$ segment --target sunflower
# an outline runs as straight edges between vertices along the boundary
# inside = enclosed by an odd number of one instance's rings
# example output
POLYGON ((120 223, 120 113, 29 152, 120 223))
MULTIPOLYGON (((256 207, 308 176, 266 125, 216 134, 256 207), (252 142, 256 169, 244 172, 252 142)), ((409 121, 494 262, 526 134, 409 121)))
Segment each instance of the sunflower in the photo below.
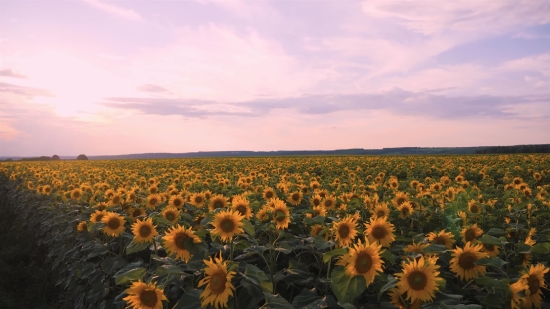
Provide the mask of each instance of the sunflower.
POLYGON ((291 204, 292 205, 297 206, 301 203, 303 195, 302 196, 302 192, 298 191, 291 193, 287 198, 287 202, 291 204))
POLYGON ((387 204, 383 202, 376 205, 373 212, 373 216, 379 218, 384 218, 388 216, 390 210, 387 204))
POLYGON ((338 243, 338 246, 343 247, 350 245, 353 241, 357 234, 356 226, 356 222, 354 218, 350 216, 346 216, 346 217, 339 221, 334 223, 332 228, 334 235, 335 239, 338 243))
POLYGON ((79 200, 81 199, 83 194, 81 189, 79 188, 74 188, 70 193, 70 198, 78 201, 79 200))
POLYGON ((367 239, 363 245, 359 239, 357 244, 351 247, 350 248, 348 253, 341 256, 340 260, 336 264, 344 267, 346 274, 352 277, 360 275, 365 278, 367 287, 373 282, 376 275, 383 272, 382 266, 383 262, 380 256, 381 250, 381 246, 374 243, 370 243, 367 239))
POLYGON ((400 294, 398 288, 394 288, 389 291, 390 301, 391 304, 400 309, 420 309, 422 306, 424 302, 420 300, 417 300, 410 304, 406 304, 404 301, 405 297, 406 299, 406 294, 400 294))
POLYGON ((130 208, 128 211, 131 217, 135 219, 136 218, 142 216, 146 214, 145 210, 141 208, 134 208, 136 209, 130 208))
POLYGON ((310 205, 313 206, 319 206, 321 204, 322 198, 320 195, 316 194, 312 197, 311 197, 310 201, 310 205))
POLYGON ((396 208, 399 210, 401 218, 406 218, 407 216, 412 214, 414 211, 412 206, 410 202, 408 201, 404 201, 406 202, 401 203, 401 205, 396 208))
POLYGON ((142 221, 138 220, 132 226, 132 231, 134 235, 134 241, 140 243, 153 241, 154 237, 158 235, 158 233, 155 226, 154 226, 151 218, 148 218, 142 221))
POLYGON ((251 210, 249 201, 244 197, 240 196, 235 196, 232 200, 232 204, 231 208, 234 210, 239 212, 244 218, 248 220, 252 216, 252 212, 251 210))
POLYGON ((270 200, 275 197, 276 197, 275 191, 274 190, 270 188, 267 188, 263 190, 263 194, 262 195, 265 200, 270 200))
POLYGON ((273 198, 271 202, 272 202, 272 210, 271 208, 274 223, 276 223, 276 227, 277 229, 281 229, 288 228, 288 224, 290 223, 290 214, 288 209, 285 203, 281 200, 277 198, 273 198))
POLYGON ((242 219, 243 221, 244 216, 240 215, 240 213, 231 209, 221 211, 215 215, 212 224, 215 228, 211 233, 215 235, 220 237, 222 241, 230 241, 236 233, 238 235, 244 232, 242 228, 243 224, 242 219))
POLYGON ((476 265, 475 262, 483 258, 487 257, 487 253, 481 252, 481 249, 484 247, 480 244, 476 245, 472 245, 469 241, 463 248, 458 247, 453 250, 453 257, 450 262, 450 269, 459 277, 464 280, 469 280, 478 276, 479 275, 484 275, 486 271, 486 266, 476 265))
POLYGON ((184 205, 185 201, 181 195, 174 194, 176 195, 171 195, 168 205, 179 209, 180 208, 184 205))
POLYGON ((455 242, 453 234, 450 232, 445 232, 445 230, 442 230, 438 233, 431 232, 427 235, 429 240, 437 244, 441 245, 445 245, 448 249, 452 249, 453 245, 455 242))
POLYGON ((465 243, 473 241, 475 239, 483 234, 483 230, 477 226, 477 223, 473 225, 472 226, 463 228, 462 232, 461 233, 463 242, 465 243))
POLYGON ((395 207, 397 207, 404 203, 404 202, 408 202, 409 200, 408 194, 400 191, 397 191, 392 201, 395 207))
POLYGON ((210 211, 213 211, 220 208, 224 208, 227 207, 228 200, 222 195, 215 195, 217 196, 213 196, 209 205, 209 207, 208 205, 210 211))
POLYGON ((177 222, 179 218, 180 212, 177 208, 173 207, 167 207, 163 210, 162 215, 166 220, 167 220, 173 223, 175 223, 177 222))
POLYGON ((45 185, 44 187, 43 185, 43 190, 44 194, 49 195, 51 194, 52 190, 52 189, 49 185, 45 185))
POLYGON ((207 260, 203 260, 207 267, 204 269, 205 277, 199 282, 198 287, 206 285, 204 290, 200 296, 202 307, 213 306, 217 309, 226 307, 230 296, 233 296, 233 292, 235 288, 231 281, 236 272, 232 271, 228 271, 227 261, 223 261, 220 251, 220 256, 221 257, 207 260))
POLYGON ((522 291, 526 290, 530 288, 525 280, 518 280, 518 281, 514 283, 509 286, 511 295, 511 304, 510 308, 513 309, 522 309, 523 307, 521 303, 522 303, 522 299, 520 297, 519 292, 524 292, 522 291))
MULTIPOLYGON (((318 236, 319 234, 324 228, 321 224, 316 224, 312 226, 311 225, 310 232, 310 236, 318 236)), ((325 234, 326 237, 329 234, 325 234)))
POLYGON ((481 213, 482 209, 478 202, 474 200, 470 200, 468 203, 468 211, 471 213, 476 215, 481 213))
POLYGON ((427 301, 431 301, 435 296, 435 292, 439 291, 438 282, 442 280, 439 276, 440 272, 437 270, 441 267, 429 261, 424 259, 424 257, 421 257, 417 260, 411 260, 402 264, 403 268, 403 273, 398 273, 394 275, 400 279, 397 285, 400 294, 407 294, 407 299, 414 303, 416 300, 427 301))
POLYGON ((158 187, 153 185, 154 186, 150 186, 147 191, 149 195, 151 195, 159 193, 158 187))
POLYGON ((368 236, 369 242, 379 242, 383 247, 387 247, 395 240, 395 236, 393 233, 395 230, 393 224, 387 221, 385 217, 383 218, 371 218, 369 222, 364 224, 366 228, 365 232, 368 236))
POLYGON ((195 193, 190 196, 190 200, 189 200, 191 204, 198 208, 200 208, 204 207, 206 198, 205 198, 204 194, 200 193, 195 193))
POLYGON ((81 232, 89 230, 88 229, 87 222, 85 221, 81 221, 77 226, 77 231, 81 232))
POLYGON ((524 308, 532 308, 533 304, 536 308, 540 308, 542 300, 541 296, 542 292, 540 288, 547 288, 544 278, 544 276, 550 269, 541 264, 535 266, 531 265, 528 273, 526 273, 519 279, 527 283, 528 287, 525 291, 526 296, 522 299, 524 308))
POLYGON ((147 284, 139 280, 137 282, 133 282, 131 287, 124 291, 128 296, 122 299, 130 303, 128 308, 139 309, 162 309, 163 307, 162 301, 167 299, 162 290, 158 289, 154 283, 147 284))
POLYGON ((313 209, 313 214, 308 214, 312 216, 310 217, 322 216, 326 216, 326 210, 324 206, 320 205, 318 206, 314 206, 313 209))
POLYGON ((101 220, 101 221, 106 224, 103 230, 107 235, 112 236, 117 236, 121 234, 124 230, 124 225, 126 221, 123 217, 116 213, 107 213, 107 215, 103 216, 101 220))
POLYGON ((266 222, 270 219, 272 208, 266 205, 264 205, 258 212, 256 215, 256 218, 261 222, 266 222))
POLYGON ((147 198, 146 207, 151 209, 155 209, 161 202, 162 201, 162 197, 158 194, 150 194, 147 198))
POLYGON ((105 215, 107 215, 107 212, 104 210, 98 211, 100 210, 96 210, 95 212, 90 215, 90 220, 92 223, 96 223, 100 222, 105 215))
POLYGON ((490 244, 482 243, 483 249, 482 247, 482 251, 487 253, 489 257, 496 257, 498 256, 500 252, 498 247, 492 244, 490 244))
POLYGON ((108 204, 111 206, 111 207, 120 205, 124 200, 121 193, 115 193, 110 199, 108 204))
POLYGON ((190 252, 186 249, 186 243, 190 238, 193 243, 200 243, 201 239, 193 232, 192 228, 187 229, 183 226, 177 225, 167 230, 166 234, 163 238, 164 242, 164 246, 166 250, 169 254, 176 253, 176 259, 180 259, 187 263, 190 260, 191 256, 190 252))
POLYGON ((326 195, 321 204, 323 204, 321 205, 327 209, 334 209, 335 205, 336 207, 337 201, 336 203, 336 198, 333 196, 326 195))
POLYGON ((422 250, 430 245, 423 243, 415 243, 413 240, 413 243, 409 245, 406 246, 403 250, 404 252, 413 253, 419 254, 422 255, 422 250))

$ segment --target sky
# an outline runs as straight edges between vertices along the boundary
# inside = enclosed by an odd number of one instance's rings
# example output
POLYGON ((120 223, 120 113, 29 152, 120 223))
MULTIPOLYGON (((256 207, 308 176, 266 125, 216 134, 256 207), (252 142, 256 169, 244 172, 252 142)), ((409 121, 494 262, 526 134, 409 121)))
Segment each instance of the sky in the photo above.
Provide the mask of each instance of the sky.
POLYGON ((310 150, 399 147, 451 147, 550 143, 550 0, 405 1, 379 0, 352 1, 163 0, 76 0, 54 1, 0 0, 0 156, 107 155, 154 152, 310 150))

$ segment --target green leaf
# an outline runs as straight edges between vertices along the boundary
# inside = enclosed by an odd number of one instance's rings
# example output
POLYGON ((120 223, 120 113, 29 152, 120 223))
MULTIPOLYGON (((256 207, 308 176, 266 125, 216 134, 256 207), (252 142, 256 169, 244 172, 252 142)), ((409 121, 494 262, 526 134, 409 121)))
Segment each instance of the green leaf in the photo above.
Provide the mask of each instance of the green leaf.
POLYGON ((117 285, 121 285, 125 284, 141 279, 145 276, 146 272, 145 268, 139 267, 141 268, 138 268, 132 269, 122 273, 121 274, 119 270, 119 273, 115 274, 115 284, 117 285))
POLYGON ((315 304, 322 300, 322 298, 321 297, 317 295, 317 292, 315 288, 310 289, 312 290, 307 289, 303 289, 303 291, 295 297, 292 303, 292 305, 293 305, 299 308, 304 308, 315 304))
POLYGON ((501 236, 505 235, 507 233, 504 230, 496 228, 491 228, 487 233, 487 234, 498 237, 501 236))
POLYGON ((266 301, 265 305, 268 308, 278 309, 279 308, 283 309, 290 308, 294 308, 294 306, 289 303, 286 299, 279 295, 272 295, 274 294, 264 292, 265 301, 266 301))
POLYGON ((448 249, 445 245, 435 244, 430 244, 430 245, 422 249, 421 251, 423 254, 436 253, 442 253, 448 250, 448 249))
POLYGON ((119 269, 124 266, 128 263, 127 261, 117 256, 115 257, 109 257, 105 258, 101 264, 102 269, 109 275, 113 274, 114 273, 119 269))
POLYGON ((378 301, 380 301, 381 296, 388 290, 393 288, 396 286, 397 282, 397 281, 394 276, 388 275, 388 281, 385 285, 381 287, 379 292, 378 295, 378 301))
POLYGON ((324 263, 328 263, 331 259, 332 257, 342 255, 348 253, 348 249, 346 248, 340 248, 327 252, 323 254, 323 261, 324 263))
POLYGON ((347 303, 351 301, 361 294, 366 288, 366 281, 364 276, 360 275, 351 277, 345 273, 345 269, 341 266, 338 266, 331 272, 332 288, 336 297, 340 303, 347 303))
POLYGON ((243 228, 246 233, 253 237, 255 236, 255 230, 253 225, 248 220, 244 219, 243 222, 243 228))
POLYGON ((480 265, 493 267, 497 269, 498 270, 502 270, 502 267, 508 263, 498 257, 494 257, 492 258, 484 258, 479 260, 475 262, 476 265, 480 265))
POLYGON ((493 279, 489 277, 484 276, 482 277, 478 277, 473 280, 479 285, 485 287, 488 292, 491 293, 496 293, 497 291, 501 291, 505 293, 509 289, 508 285, 503 282, 499 280, 493 279))
POLYGON ((258 303, 264 299, 263 293, 260 287, 245 280, 240 281, 240 288, 237 294, 238 300, 238 308, 249 309, 254 308, 258 303))
POLYGON ((247 279, 251 282, 259 286, 265 291, 271 293, 273 290, 273 286, 271 281, 266 274, 262 270, 255 266, 251 264, 247 264, 246 267, 244 274, 241 273, 245 279, 247 279))
POLYGON ((524 254, 532 253, 531 252, 531 246, 528 245, 524 243, 519 243, 517 247, 517 253, 524 254))
POLYGON ((388 261, 393 264, 395 263, 395 255, 391 252, 388 250, 383 250, 385 251, 380 254, 381 257, 386 259, 388 261))
POLYGON ((197 289, 187 289, 186 291, 181 297, 176 304, 172 309, 198 309, 202 308, 200 299, 200 295, 202 291, 197 289))
POLYGON ((484 234, 483 236, 479 238, 479 241, 485 244, 488 244, 500 246, 501 244, 501 240, 498 238, 491 236, 487 234, 484 234))
POLYGON ((132 253, 141 251, 146 249, 153 243, 151 242, 142 242, 144 243, 135 242, 133 239, 128 245, 126 248, 126 254, 130 254, 132 253))
POLYGON ((542 254, 546 254, 550 253, 550 243, 546 243, 538 243, 533 246, 530 251, 533 253, 542 254))

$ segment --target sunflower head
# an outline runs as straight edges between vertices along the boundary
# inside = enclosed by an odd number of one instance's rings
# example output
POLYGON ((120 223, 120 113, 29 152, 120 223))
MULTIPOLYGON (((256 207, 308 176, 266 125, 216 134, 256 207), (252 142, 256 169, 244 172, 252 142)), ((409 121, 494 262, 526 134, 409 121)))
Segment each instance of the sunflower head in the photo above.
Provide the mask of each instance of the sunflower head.
POLYGON ((139 243, 153 241, 154 237, 158 235, 158 233, 155 226, 154 226, 151 218, 148 218, 142 221, 138 220, 132 226, 132 231, 134 235, 134 240, 139 243))
POLYGON ((364 276, 367 286, 371 284, 374 280, 375 276, 383 271, 382 266, 384 263, 379 255, 382 253, 381 246, 375 243, 370 243, 367 239, 363 245, 359 239, 357 244, 350 247, 348 253, 343 255, 337 263, 345 268, 345 273, 352 277, 359 275, 364 276))
POLYGON ((302 200, 303 195, 301 191, 297 191, 292 193, 288 196, 287 201, 288 202, 292 205, 296 206, 300 204, 302 200))
POLYGON ((205 277, 198 283, 198 287, 205 286, 204 290, 200 296, 202 307, 215 306, 216 309, 227 307, 229 297, 233 295, 235 288, 231 281, 236 272, 228 270, 228 265, 227 261, 223 261, 222 256, 220 251, 220 257, 208 260, 204 260, 205 265, 208 266, 204 269, 205 277))
POLYGON ((200 243, 201 239, 195 234, 191 227, 187 228, 180 225, 176 225, 166 231, 166 234, 163 238, 164 242, 164 246, 166 250, 169 254, 175 254, 177 259, 183 260, 185 262, 189 262, 191 255, 186 245, 187 242, 200 243))
POLYGON ((121 234, 125 230, 124 225, 126 221, 123 217, 116 213, 108 213, 108 214, 102 217, 101 221, 105 224, 105 228, 104 226, 103 230, 107 235, 112 236, 117 236, 121 234))
POLYGON ((463 228, 463 229, 461 233, 463 242, 465 243, 473 241, 478 237, 479 237, 483 234, 483 230, 477 226, 477 223, 470 226, 463 228))
POLYGON ((147 198, 146 207, 150 209, 155 209, 162 201, 162 197, 158 194, 150 194, 147 198))
POLYGON ((184 205, 185 201, 183 197, 182 196, 177 194, 178 193, 176 190, 176 194, 172 194, 169 200, 169 201, 168 205, 175 208, 180 208, 184 205))
POLYGON ((332 229, 334 236, 335 240, 338 242, 338 246, 342 247, 349 246, 353 241, 357 235, 357 230, 356 228, 357 224, 355 219, 351 216, 346 216, 346 217, 337 222, 334 223, 332 229))
POLYGON ((214 229, 211 233, 215 235, 220 237, 222 241, 230 241, 234 235, 238 235, 244 232, 242 228, 244 216, 240 215, 240 213, 231 209, 227 209, 219 212, 215 214, 212 223, 214 229))
POLYGON ((481 251, 483 247, 481 244, 476 245, 472 245, 469 241, 463 248, 458 247, 453 250, 453 257, 450 262, 450 269, 460 278, 464 280, 469 280, 478 276, 485 274, 486 270, 486 266, 476 265, 475 262, 483 258, 487 257, 487 253, 481 251))
POLYGON ((140 280, 131 284, 133 285, 124 292, 129 295, 122 299, 126 301, 130 304, 128 308, 139 309, 162 309, 163 307, 162 301, 167 299, 162 290, 158 289, 154 283, 146 284, 140 280))
POLYGON ((232 204, 231 208, 236 211, 246 219, 249 220, 252 215, 252 213, 249 201, 245 197, 239 196, 235 196, 232 200, 232 204))
POLYGON ((365 232, 368 236, 369 242, 377 242, 384 247, 389 247, 391 243, 395 240, 395 236, 393 232, 395 231, 393 224, 387 221, 386 217, 382 218, 371 218, 369 223, 364 223, 366 228, 365 232))
POLYGON ((209 206, 209 210, 212 211, 223 208, 227 207, 228 201, 229 200, 222 195, 215 195, 217 196, 213 196, 210 202, 209 206))
POLYGON ((441 231, 437 233, 431 232, 427 235, 430 242, 431 241, 435 243, 435 244, 444 245, 449 249, 452 249, 453 245, 455 242, 454 235, 450 232, 445 232, 445 230, 441 230, 441 231))
POLYGON ((180 212, 177 208, 168 206, 170 207, 167 207, 163 210, 162 215, 165 219, 173 223, 175 223, 177 222, 179 218, 180 212))
POLYGON ((272 208, 271 211, 274 223, 276 224, 276 228, 279 229, 283 229, 288 228, 288 226, 290 222, 290 213, 285 203, 281 200, 277 198, 273 198, 270 204, 272 208))
POLYGON ((418 260, 414 259, 403 263, 403 273, 397 273, 396 275, 399 279, 397 286, 399 293, 407 295, 407 299, 413 302, 418 300, 423 301, 431 301, 435 296, 435 292, 439 291, 439 283, 441 279, 439 276, 440 272, 438 271, 439 266, 429 260, 424 259, 424 257, 420 257, 418 260))

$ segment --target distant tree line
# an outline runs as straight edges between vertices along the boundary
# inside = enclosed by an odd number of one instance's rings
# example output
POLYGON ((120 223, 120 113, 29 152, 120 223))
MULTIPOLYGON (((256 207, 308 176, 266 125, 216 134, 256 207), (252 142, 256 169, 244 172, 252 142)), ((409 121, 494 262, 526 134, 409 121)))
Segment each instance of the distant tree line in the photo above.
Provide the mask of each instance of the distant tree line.
POLYGON ((504 146, 494 146, 476 150, 475 153, 478 154, 500 154, 523 153, 550 153, 550 144, 538 144, 536 145, 526 145, 504 146))
MULTIPOLYGON (((18 161, 54 161, 61 160, 59 156, 57 155, 53 155, 52 157, 44 156, 36 157, 22 158, 18 161)), ((87 156, 83 154, 81 154, 75 159, 78 160, 88 160, 87 156)), ((14 161, 13 159, 9 158, 5 160, 0 160, 0 162, 9 162, 14 161)))

